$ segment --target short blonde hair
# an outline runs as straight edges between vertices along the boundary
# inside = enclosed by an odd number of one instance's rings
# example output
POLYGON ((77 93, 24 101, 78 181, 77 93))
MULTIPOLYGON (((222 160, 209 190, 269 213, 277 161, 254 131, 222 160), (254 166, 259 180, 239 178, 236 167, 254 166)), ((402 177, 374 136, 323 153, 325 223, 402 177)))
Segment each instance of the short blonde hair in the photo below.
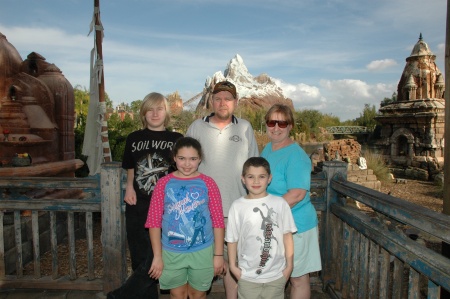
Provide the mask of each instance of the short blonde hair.
POLYGON ((170 109, 167 98, 165 97, 161 94, 156 92, 152 92, 145 96, 141 105, 140 112, 140 118, 142 125, 144 129, 147 128, 148 124, 146 119, 145 116, 148 111, 152 108, 159 105, 163 104, 165 108, 166 112, 166 116, 164 122, 164 127, 168 126, 170 122, 170 109))

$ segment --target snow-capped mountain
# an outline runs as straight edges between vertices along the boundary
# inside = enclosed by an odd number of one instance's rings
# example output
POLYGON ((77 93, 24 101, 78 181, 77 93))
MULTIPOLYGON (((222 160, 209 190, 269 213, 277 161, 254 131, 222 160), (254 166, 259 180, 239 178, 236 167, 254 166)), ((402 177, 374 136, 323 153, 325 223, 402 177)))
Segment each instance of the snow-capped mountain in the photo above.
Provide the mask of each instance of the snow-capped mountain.
POLYGON ((238 54, 230 60, 224 72, 218 71, 211 77, 207 77, 202 98, 198 104, 197 109, 209 109, 209 101, 214 85, 218 82, 227 80, 236 85, 240 106, 249 106, 255 108, 268 108, 275 103, 283 103, 293 108, 292 100, 285 97, 281 88, 275 84, 271 77, 266 74, 262 74, 254 78, 248 71, 241 56, 238 54))

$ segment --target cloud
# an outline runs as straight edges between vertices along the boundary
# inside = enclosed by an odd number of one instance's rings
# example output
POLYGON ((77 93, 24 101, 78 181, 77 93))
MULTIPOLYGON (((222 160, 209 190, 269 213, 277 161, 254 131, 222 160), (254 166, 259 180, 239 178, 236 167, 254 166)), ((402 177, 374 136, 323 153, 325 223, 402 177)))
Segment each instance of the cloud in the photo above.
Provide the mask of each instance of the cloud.
POLYGON ((381 70, 397 65, 397 62, 395 60, 391 59, 384 59, 382 60, 376 60, 369 63, 366 67, 369 71, 377 71, 381 70))
POLYGON ((327 90, 336 94, 336 96, 342 99, 349 97, 356 98, 354 97, 361 98, 371 98, 370 89, 370 85, 360 80, 348 79, 343 79, 341 80, 321 80, 320 83, 327 90))
POLYGON ((326 100, 321 94, 319 88, 302 83, 296 84, 292 84, 286 83, 279 79, 272 78, 277 85, 282 89, 285 96, 289 98, 293 101, 294 108, 300 110, 311 109, 316 110, 320 110, 326 107, 326 100))
POLYGON ((275 83, 283 90, 284 95, 292 100, 296 110, 303 110, 308 109, 317 110, 324 114, 330 114, 338 117, 343 121, 357 118, 363 110, 365 104, 374 105, 378 109, 381 101, 386 97, 390 97, 396 88, 394 84, 377 83, 373 84, 369 84, 363 81, 354 79, 332 80, 321 79, 320 86, 313 86, 302 83, 294 84, 288 83, 276 78, 272 78, 275 83))
POLYGON ((321 80, 320 82, 322 95, 327 98, 327 107, 323 109, 322 113, 330 113, 339 117, 343 120, 354 119, 360 115, 358 114, 364 110, 364 104, 375 105, 378 110, 381 101, 386 97, 391 97, 392 93, 396 90, 396 85, 381 83, 369 84, 361 80, 349 79, 345 79, 341 80, 321 80))
POLYGON ((93 38, 87 36, 88 31, 86 31, 86 35, 74 34, 69 34, 63 30, 47 27, 5 27, 0 24, 0 32, 6 35, 9 42, 14 45, 19 52, 26 51, 36 51, 46 56, 43 51, 51 53, 58 53, 66 55, 73 55, 77 53, 81 55, 85 55, 85 51, 89 51, 93 46, 93 38))

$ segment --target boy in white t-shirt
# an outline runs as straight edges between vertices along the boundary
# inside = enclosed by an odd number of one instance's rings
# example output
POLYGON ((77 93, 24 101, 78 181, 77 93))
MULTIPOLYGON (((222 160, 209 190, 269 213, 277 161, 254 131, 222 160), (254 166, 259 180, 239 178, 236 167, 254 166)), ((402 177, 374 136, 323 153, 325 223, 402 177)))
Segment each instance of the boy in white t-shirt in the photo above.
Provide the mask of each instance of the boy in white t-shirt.
POLYGON ((268 161, 261 157, 251 157, 244 164, 241 178, 249 194, 234 201, 229 210, 225 239, 228 243, 228 251, 230 270, 238 280, 238 298, 243 299, 284 299, 285 285, 289 278, 293 268, 293 256, 294 250, 292 233, 297 231, 290 208, 286 201, 281 197, 268 194, 266 190, 272 178, 268 161))

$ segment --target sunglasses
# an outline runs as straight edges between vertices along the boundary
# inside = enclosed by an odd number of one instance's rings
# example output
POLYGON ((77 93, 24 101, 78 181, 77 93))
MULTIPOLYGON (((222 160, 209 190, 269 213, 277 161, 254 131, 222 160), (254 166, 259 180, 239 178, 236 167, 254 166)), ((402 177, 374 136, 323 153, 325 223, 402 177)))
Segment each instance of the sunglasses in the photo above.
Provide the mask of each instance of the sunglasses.
POLYGON ((266 122, 267 126, 270 127, 275 127, 276 124, 278 124, 279 128, 285 128, 287 127, 289 123, 286 121, 270 120, 266 122))

